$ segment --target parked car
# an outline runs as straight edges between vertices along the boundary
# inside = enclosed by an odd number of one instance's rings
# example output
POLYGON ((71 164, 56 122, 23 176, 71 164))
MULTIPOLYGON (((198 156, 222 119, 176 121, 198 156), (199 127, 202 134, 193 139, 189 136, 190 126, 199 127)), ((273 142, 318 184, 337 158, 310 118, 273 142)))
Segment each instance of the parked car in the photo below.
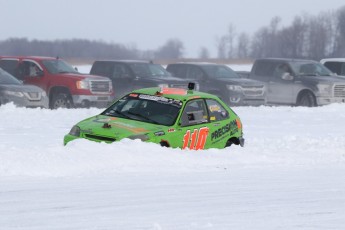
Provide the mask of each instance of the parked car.
POLYGON ((243 146, 244 142, 242 124, 239 117, 222 101, 217 97, 213 95, 192 90, 192 83, 189 90, 178 88, 161 88, 155 87, 136 90, 128 94, 121 98, 99 115, 94 116, 77 123, 64 138, 65 145, 71 141, 80 138, 98 142, 105 142, 109 143, 121 140, 125 138, 134 139, 139 139, 143 141, 156 143, 162 146, 169 147, 195 150, 213 148, 225 148, 233 144, 243 146))
POLYGON ((90 71, 90 74, 108 77, 112 80, 115 93, 115 98, 119 98, 131 91, 137 89, 151 87, 170 87, 183 88, 187 89, 188 85, 188 81, 185 81, 174 77, 164 69, 161 65, 146 61, 130 60, 98 60, 94 62, 90 71))
POLYGON ((307 106, 309 107, 314 106, 325 105, 336 102, 345 102, 345 79, 334 75, 330 70, 317 61, 309 60, 286 59, 276 58, 269 58, 265 59, 257 59, 254 63, 249 78, 261 81, 265 83, 267 88, 267 103, 275 105, 288 105, 307 106))
POLYGON ((35 85, 43 89, 47 93, 50 102, 49 104, 50 108, 55 109, 61 107, 88 107, 90 106, 105 107, 112 102, 114 98, 111 81, 108 78, 83 74, 80 73, 70 65, 61 59, 60 58, 28 56, 0 56, 0 67, 10 73, 25 84, 35 85))
POLYGON ((334 73, 337 73, 335 74, 345 76, 345 58, 326 58, 328 59, 323 59, 319 62, 321 63, 329 69, 334 73))
POLYGON ((265 87, 263 83, 258 81, 241 78, 229 67, 225 65, 206 63, 175 63, 173 64, 169 64, 166 69, 175 76, 182 79, 185 79, 196 82, 199 86, 200 91, 214 94, 221 98, 226 103, 231 106, 249 105, 250 106, 264 105, 266 97, 265 92, 265 87))
POLYGON ((40 88, 36 86, 30 85, 25 85, 7 72, 0 68, 0 105, 2 105, 11 102, 17 106, 24 107, 35 107, 48 108, 49 101, 45 91, 40 88))

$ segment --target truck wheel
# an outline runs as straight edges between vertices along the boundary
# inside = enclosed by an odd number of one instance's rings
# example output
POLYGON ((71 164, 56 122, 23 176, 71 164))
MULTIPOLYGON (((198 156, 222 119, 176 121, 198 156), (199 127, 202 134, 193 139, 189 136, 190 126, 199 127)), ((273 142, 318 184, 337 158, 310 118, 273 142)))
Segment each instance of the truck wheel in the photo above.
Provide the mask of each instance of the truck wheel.
POLYGON ((316 102, 315 98, 313 94, 309 92, 304 92, 304 93, 300 95, 298 99, 297 106, 314 107, 316 106, 316 102))
POLYGON ((70 108, 72 107, 72 103, 70 98, 67 94, 61 93, 53 95, 51 105, 51 109, 66 108, 70 108))

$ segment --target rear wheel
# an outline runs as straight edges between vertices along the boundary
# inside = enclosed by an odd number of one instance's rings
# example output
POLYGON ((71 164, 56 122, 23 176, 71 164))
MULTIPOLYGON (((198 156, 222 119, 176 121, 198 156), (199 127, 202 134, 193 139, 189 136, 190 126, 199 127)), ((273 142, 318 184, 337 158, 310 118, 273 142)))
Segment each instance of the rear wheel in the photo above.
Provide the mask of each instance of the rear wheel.
POLYGON ((299 97, 297 102, 297 106, 311 107, 315 107, 316 105, 316 100, 314 96, 311 92, 306 92, 302 93, 299 97))
POLYGON ((66 108, 71 108, 72 106, 72 102, 70 96, 64 93, 61 93, 53 95, 51 105, 51 109, 66 108))

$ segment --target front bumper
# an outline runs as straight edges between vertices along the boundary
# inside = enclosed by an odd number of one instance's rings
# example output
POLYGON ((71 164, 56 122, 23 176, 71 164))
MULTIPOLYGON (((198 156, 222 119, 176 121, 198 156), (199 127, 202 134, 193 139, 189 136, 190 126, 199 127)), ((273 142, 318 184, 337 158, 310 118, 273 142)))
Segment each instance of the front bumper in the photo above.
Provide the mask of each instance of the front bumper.
POLYGON ((13 104, 19 107, 38 108, 49 108, 49 101, 48 97, 41 97, 41 99, 39 100, 29 100, 28 98, 24 97, 18 97, 12 96, 14 97, 5 97, 2 101, 1 103, 3 104, 13 102, 13 104))
POLYGON ((98 107, 106 107, 114 101, 114 96, 110 95, 73 95, 72 97, 74 105, 76 106, 85 107, 95 106, 98 107))
POLYGON ((323 105, 327 105, 333 103, 345 103, 345 97, 323 97, 319 96, 321 97, 316 97, 317 103, 317 105, 321 106, 323 105))

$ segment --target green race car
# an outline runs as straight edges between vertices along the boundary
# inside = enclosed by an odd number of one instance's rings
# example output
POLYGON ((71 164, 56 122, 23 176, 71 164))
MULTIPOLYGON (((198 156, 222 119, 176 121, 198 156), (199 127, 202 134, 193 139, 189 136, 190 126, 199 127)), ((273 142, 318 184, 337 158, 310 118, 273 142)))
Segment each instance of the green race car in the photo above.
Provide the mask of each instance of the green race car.
POLYGON ((224 148, 234 144, 243 146, 244 142, 242 124, 239 117, 223 102, 217 97, 213 95, 192 90, 193 86, 192 84, 189 90, 176 88, 148 88, 136 90, 121 98, 99 115, 94 116, 84 120, 75 125, 71 130, 64 138, 65 145, 69 142, 78 138, 83 138, 94 141, 111 143, 125 138, 134 139, 139 139, 143 141, 156 143, 166 147, 197 150, 201 149, 218 148, 224 148))

